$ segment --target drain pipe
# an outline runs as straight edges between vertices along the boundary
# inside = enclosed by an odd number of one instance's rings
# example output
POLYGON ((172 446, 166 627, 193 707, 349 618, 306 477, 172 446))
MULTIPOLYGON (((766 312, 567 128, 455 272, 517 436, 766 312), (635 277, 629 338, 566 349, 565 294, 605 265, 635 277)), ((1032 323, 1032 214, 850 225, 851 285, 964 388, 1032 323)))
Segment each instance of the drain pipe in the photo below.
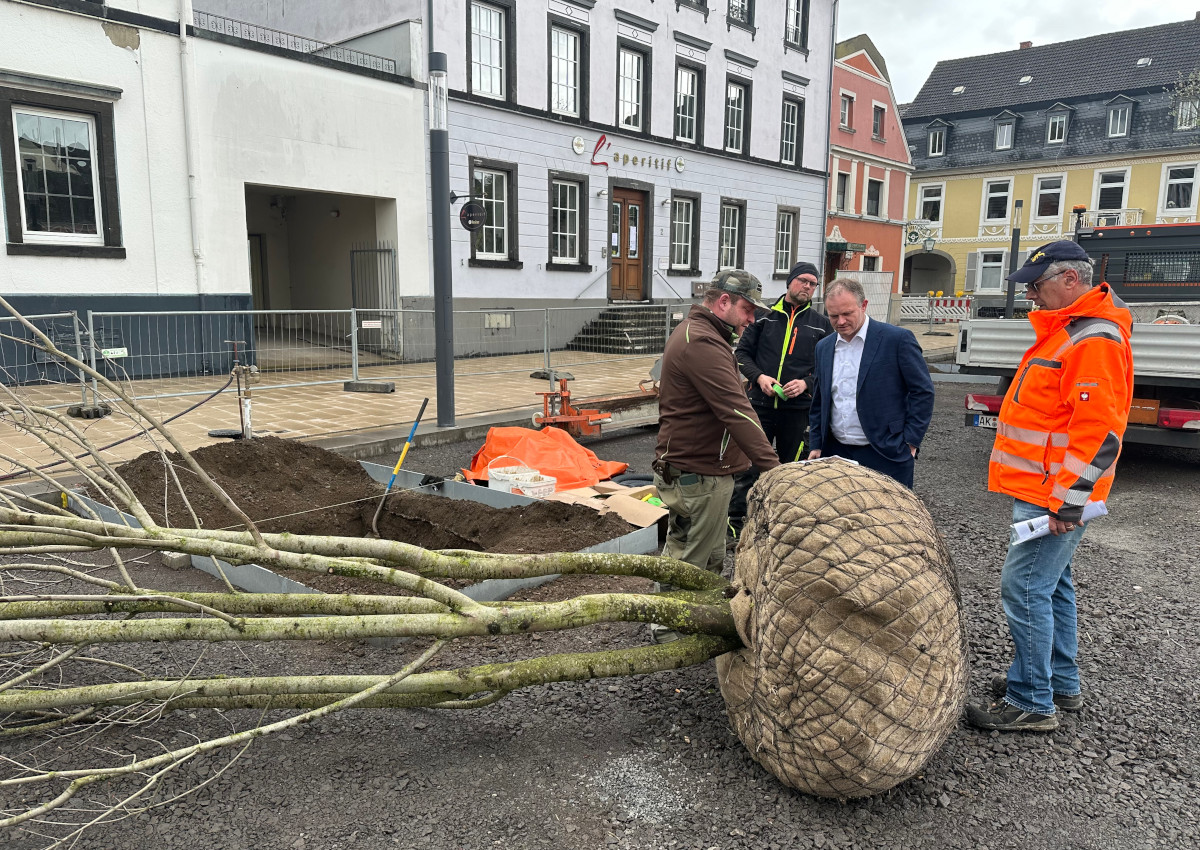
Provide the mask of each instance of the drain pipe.
POLYGON ((199 190, 198 159, 194 95, 194 62, 187 28, 194 18, 191 0, 179 0, 179 44, 182 100, 185 142, 185 154, 188 177, 188 190, 190 229, 197 295, 203 295, 203 257, 199 190))
POLYGON ((820 268, 823 279, 826 265, 826 252, 830 196, 829 192, 832 169, 830 152, 833 99, 833 77, 837 45, 837 28, 839 5, 839 0, 834 0, 831 9, 831 34, 828 82, 829 88, 826 105, 831 111, 825 123, 825 143, 823 148, 825 157, 825 186, 822 207, 822 224, 818 255, 822 261, 820 268))

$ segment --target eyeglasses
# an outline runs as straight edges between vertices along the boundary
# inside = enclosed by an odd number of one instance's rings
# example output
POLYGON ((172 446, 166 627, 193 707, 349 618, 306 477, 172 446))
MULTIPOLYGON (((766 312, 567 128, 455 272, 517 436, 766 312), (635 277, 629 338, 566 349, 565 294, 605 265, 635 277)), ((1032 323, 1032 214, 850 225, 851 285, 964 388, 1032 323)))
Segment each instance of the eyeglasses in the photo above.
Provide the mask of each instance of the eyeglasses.
POLYGON ((1029 282, 1024 285, 1026 289, 1033 292, 1035 295, 1038 294, 1046 282, 1062 275, 1065 272, 1060 272, 1052 275, 1044 276, 1032 282, 1029 282))

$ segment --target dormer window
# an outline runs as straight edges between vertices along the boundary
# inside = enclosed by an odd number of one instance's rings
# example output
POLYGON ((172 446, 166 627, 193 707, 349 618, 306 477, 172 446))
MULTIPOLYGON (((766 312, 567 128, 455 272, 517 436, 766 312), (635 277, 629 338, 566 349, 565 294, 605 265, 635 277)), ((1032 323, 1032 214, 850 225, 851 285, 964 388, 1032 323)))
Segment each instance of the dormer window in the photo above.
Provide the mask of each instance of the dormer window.
POLYGON ((1015 140, 1015 132, 1018 115, 1007 109, 993 119, 995 127, 994 132, 994 151, 1012 150, 1015 140))
POLYGON ((1130 106, 1127 102, 1109 107, 1108 112, 1107 135, 1110 139, 1128 136, 1130 112, 1130 106))
POLYGON ((930 129, 928 139, 928 154, 931 158, 945 155, 946 141, 946 132, 944 127, 936 127, 930 129))
POLYGON ((1067 117, 1064 113, 1050 116, 1048 124, 1047 135, 1047 143, 1052 144, 1060 144, 1064 142, 1066 137, 1067 117))
POLYGON ((1200 98, 1193 98, 1179 99, 1176 108, 1176 129, 1181 130, 1196 129, 1200 124, 1200 98))

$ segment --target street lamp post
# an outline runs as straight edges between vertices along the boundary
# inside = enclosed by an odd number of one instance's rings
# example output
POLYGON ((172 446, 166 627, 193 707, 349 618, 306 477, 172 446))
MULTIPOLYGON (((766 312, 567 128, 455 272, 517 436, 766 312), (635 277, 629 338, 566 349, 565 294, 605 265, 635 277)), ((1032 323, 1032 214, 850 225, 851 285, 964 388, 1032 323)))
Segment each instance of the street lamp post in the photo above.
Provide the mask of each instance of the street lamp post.
POLYGON ((437 418, 437 426, 450 427, 455 425, 452 267, 450 229, 451 216, 447 100, 447 58, 445 53, 430 51, 429 56, 429 84, 430 170, 432 225, 433 277, 437 418))
MULTIPOLYGON (((1009 258, 1009 276, 1016 272, 1019 262, 1018 256, 1022 218, 1023 200, 1018 199, 1014 201, 1014 218, 1011 238, 1009 258)), ((1015 310, 1015 285, 1009 280, 1006 291, 1006 302, 1004 314, 1004 318, 1013 318, 1015 310)))

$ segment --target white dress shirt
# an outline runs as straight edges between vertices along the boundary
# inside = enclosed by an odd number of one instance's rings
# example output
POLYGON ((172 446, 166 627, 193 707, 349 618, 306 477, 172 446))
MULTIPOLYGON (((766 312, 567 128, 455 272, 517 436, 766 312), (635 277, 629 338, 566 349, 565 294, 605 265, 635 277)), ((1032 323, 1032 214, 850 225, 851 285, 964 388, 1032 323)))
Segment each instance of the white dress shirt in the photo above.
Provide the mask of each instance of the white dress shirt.
POLYGON ((866 446, 870 443, 862 428, 857 409, 857 386, 861 360, 865 346, 865 340, 870 319, 864 316, 864 324, 848 342, 839 335, 836 340, 832 369, 830 426, 833 435, 842 445, 857 446, 866 446))

